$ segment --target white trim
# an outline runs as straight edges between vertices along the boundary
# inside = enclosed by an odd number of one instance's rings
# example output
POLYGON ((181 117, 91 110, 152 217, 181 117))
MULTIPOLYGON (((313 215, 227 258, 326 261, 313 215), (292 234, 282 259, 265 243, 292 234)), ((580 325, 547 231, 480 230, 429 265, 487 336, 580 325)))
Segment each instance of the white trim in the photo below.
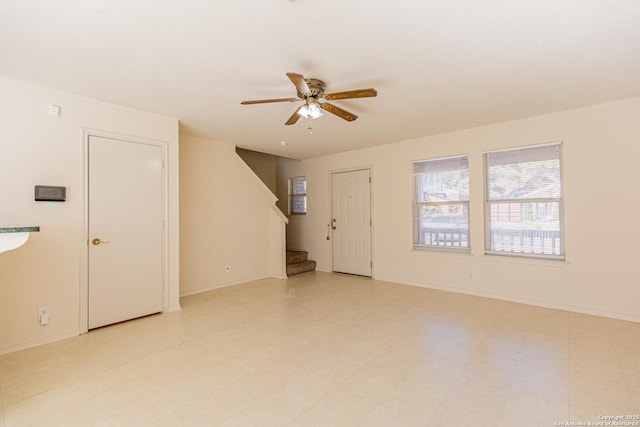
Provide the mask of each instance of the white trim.
POLYGON ((132 143, 145 144, 162 148, 163 171, 162 169, 163 215, 164 226, 163 231, 163 287, 162 291, 163 307, 163 312, 178 311, 182 308, 178 305, 174 307, 169 307, 169 293, 170 289, 169 276, 169 228, 168 224, 169 212, 169 181, 167 156, 169 143, 164 141, 88 128, 82 128, 82 137, 84 164, 84 201, 83 236, 80 271, 79 332, 83 334, 88 332, 88 272, 89 214, 89 138, 93 136, 112 139, 132 143))
POLYGON ((535 260, 558 261, 565 262, 565 256, 563 255, 543 254, 533 253, 508 252, 506 251, 493 251, 484 249, 484 255, 488 257, 495 257, 520 258, 535 260))
POLYGON ((471 251, 470 247, 441 246, 429 245, 422 245, 414 243, 412 250, 422 252, 433 252, 440 253, 444 252, 455 253, 469 254, 471 251))
POLYGON ((427 173, 421 172, 415 172, 415 168, 416 164, 422 163, 433 162, 437 162, 451 160, 464 158, 467 162, 467 169, 469 166, 469 153, 459 154, 450 156, 431 158, 424 159, 418 160, 412 160, 412 177, 424 175, 427 173))
POLYGON ((423 172, 415 173, 415 167, 416 163, 438 162, 442 160, 465 159, 467 168, 469 191, 471 187, 470 158, 469 153, 464 153, 451 156, 437 158, 412 161, 411 166, 412 170, 411 177, 412 201, 411 209, 412 209, 411 247, 412 251, 419 251, 461 253, 470 253, 472 244, 471 215, 471 194, 470 191, 466 200, 452 200, 433 202, 422 202, 418 201, 418 180, 415 178, 421 176, 428 174, 423 172), (467 247, 452 247, 422 244, 416 243, 419 239, 418 226, 420 219, 420 215, 419 211, 421 206, 446 206, 449 205, 461 205, 466 206, 468 213, 466 217, 467 223, 467 247))
POLYGON ((79 330, 75 330, 73 331, 59 334, 45 338, 26 342, 19 344, 6 347, 0 348, 0 356, 44 345, 52 343, 66 339, 76 337, 81 334, 79 330))
POLYGON ((289 216, 294 215, 306 215, 308 210, 307 185, 308 183, 306 175, 288 177, 288 212, 289 216), (293 212, 293 202, 295 197, 304 197, 305 203, 305 207, 304 212, 293 212), (300 181, 304 179, 305 189, 305 193, 300 193, 294 194, 294 181, 300 181))
POLYGON ((454 155, 450 155, 442 157, 427 158, 416 160, 412 160, 412 163, 419 163, 433 161, 438 161, 449 160, 463 157, 468 158, 469 153, 462 153, 460 154, 454 155))
POLYGON ((548 147, 553 146, 558 146, 562 145, 563 141, 559 139, 558 141, 529 145, 507 148, 491 150, 482 151, 481 154, 499 153, 503 152, 507 152, 521 150, 540 148, 548 147))
POLYGON ((412 255, 424 256, 428 256, 443 257, 453 259, 468 258, 470 259, 477 255, 470 251, 466 252, 456 251, 436 251, 429 249, 425 249, 417 248, 419 249, 411 248, 410 253, 412 255))
MULTIPOLYGON (((332 225, 333 213, 333 174, 356 172, 363 171, 369 171, 369 189, 370 205, 369 209, 370 221, 370 256, 371 276, 361 276, 373 278, 374 274, 375 262, 374 264, 375 254, 374 233, 375 223, 373 215, 374 209, 374 193, 373 189, 374 175, 374 169, 372 164, 368 166, 359 166, 351 168, 342 168, 333 170, 329 170, 328 178, 329 182, 330 209, 329 213, 330 215, 329 224, 332 225)), ((331 237, 331 272, 334 273, 334 255, 333 250, 334 246, 333 241, 333 230, 330 229, 331 237)))
POLYGON ((267 275, 254 278, 249 278, 220 284, 212 285, 201 288, 180 293, 180 297, 195 295, 215 290, 229 287, 247 283, 259 280, 268 279, 275 279, 282 280, 288 277, 275 277, 267 275))
POLYGON ((483 151, 482 155, 483 159, 484 195, 483 199, 484 225, 484 254, 491 256, 499 256, 557 261, 565 262, 567 256, 566 251, 565 232, 566 226, 564 210, 565 201, 564 184, 564 151, 563 140, 552 142, 498 150, 483 151), (560 191, 561 197, 557 198, 521 199, 490 199, 489 159, 489 155, 502 152, 521 151, 546 147, 557 147, 558 155, 560 179, 560 191), (490 250, 492 234, 491 233, 491 206, 494 204, 503 204, 506 203, 558 203, 559 217, 560 255, 550 254, 538 254, 497 251, 490 250))

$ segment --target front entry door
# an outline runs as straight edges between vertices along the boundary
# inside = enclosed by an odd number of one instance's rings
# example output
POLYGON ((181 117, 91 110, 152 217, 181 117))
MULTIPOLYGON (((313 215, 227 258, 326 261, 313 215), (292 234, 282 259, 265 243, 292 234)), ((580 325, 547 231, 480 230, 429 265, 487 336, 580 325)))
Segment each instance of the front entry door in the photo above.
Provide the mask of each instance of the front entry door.
POLYGON ((89 203, 88 224, 88 327, 91 329, 162 311, 163 301, 163 148, 159 146, 91 135, 88 144, 89 203))
POLYGON ((333 214, 332 218, 333 238, 333 271, 366 276, 372 276, 371 223, 371 192, 370 169, 337 173, 332 173, 332 208, 333 214))

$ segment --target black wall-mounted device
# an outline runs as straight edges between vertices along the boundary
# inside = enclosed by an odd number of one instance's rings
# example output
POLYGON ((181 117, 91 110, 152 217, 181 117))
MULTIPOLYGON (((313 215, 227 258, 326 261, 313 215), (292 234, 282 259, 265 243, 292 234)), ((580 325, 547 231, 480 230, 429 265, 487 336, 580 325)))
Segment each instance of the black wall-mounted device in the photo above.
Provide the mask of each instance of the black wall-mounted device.
POLYGON ((35 185, 35 201, 47 201, 62 202, 66 201, 66 187, 62 186, 53 186, 35 185))

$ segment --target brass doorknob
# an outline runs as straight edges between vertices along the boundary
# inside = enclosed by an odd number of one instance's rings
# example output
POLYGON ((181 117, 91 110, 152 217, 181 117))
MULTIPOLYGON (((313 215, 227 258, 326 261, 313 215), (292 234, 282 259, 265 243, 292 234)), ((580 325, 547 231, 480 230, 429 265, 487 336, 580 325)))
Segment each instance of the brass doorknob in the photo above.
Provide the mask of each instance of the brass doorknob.
POLYGON ((93 238, 95 239, 92 239, 91 243, 96 246, 101 244, 101 243, 105 244, 109 243, 109 241, 105 241, 98 238, 93 238))

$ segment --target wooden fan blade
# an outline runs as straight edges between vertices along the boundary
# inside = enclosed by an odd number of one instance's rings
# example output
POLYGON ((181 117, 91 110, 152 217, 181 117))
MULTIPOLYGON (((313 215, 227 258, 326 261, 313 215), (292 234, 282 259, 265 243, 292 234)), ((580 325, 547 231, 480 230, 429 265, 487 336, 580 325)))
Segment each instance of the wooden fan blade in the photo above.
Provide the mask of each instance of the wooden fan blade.
POLYGON ((302 107, 302 104, 301 106, 297 108, 290 118, 289 118, 285 124, 286 125, 292 125, 296 123, 301 116, 298 114, 299 112, 302 107))
POLYGON ((304 78, 301 74, 290 72, 286 73, 286 74, 295 86, 299 95, 300 96, 305 97, 303 96, 311 93, 311 92, 304 78))
POLYGON ((325 99, 330 100, 348 99, 355 98, 373 97, 377 96, 377 91, 371 87, 366 89, 362 89, 333 93, 329 94, 325 94, 325 99))
POLYGON ((300 99, 298 98, 281 98, 279 99, 274 99, 254 100, 242 101, 241 104, 243 105, 260 104, 265 103, 286 102, 293 102, 300 101, 300 99))
POLYGON ((334 105, 325 102, 325 103, 320 104, 321 108, 340 117, 341 118, 350 122, 355 120, 359 117, 349 112, 334 105))

